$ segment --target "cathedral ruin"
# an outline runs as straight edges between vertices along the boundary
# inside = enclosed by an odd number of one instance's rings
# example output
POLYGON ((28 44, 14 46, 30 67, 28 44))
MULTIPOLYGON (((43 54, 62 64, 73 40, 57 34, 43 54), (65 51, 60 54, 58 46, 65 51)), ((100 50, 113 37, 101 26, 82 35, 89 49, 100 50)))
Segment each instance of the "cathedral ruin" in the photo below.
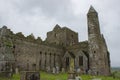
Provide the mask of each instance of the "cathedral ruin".
POLYGON ((95 9, 91 6, 87 14, 88 34, 88 39, 87 41, 79 42, 78 39, 78 33, 66 27, 61 27, 58 25, 56 25, 52 31, 47 32, 47 37, 45 41, 42 41, 42 40, 39 36, 36 40, 32 34, 26 37, 20 32, 15 34, 9 29, 5 26, 4 25, 1 29, 0 27, 0 71, 4 71, 5 70, 5 66, 10 66, 13 70, 17 67, 20 71, 25 70, 36 70, 53 71, 51 70, 55 67, 59 68, 60 71, 64 68, 65 71, 68 71, 70 67, 70 60, 73 59, 75 64, 74 65, 75 70, 79 68, 83 70, 84 74, 85 73, 89 70, 90 74, 97 75, 110 75, 110 60, 109 53, 106 42, 103 35, 102 33, 101 35, 99 23, 98 14, 95 9))

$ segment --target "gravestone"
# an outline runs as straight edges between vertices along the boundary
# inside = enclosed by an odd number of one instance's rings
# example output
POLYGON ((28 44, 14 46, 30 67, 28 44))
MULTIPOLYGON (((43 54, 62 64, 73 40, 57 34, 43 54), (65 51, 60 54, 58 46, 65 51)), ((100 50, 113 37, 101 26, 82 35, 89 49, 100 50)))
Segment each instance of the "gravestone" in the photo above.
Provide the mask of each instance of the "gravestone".
POLYGON ((56 72, 56 68, 54 66, 53 69, 52 73, 55 74, 56 72))
POLYGON ((100 78, 93 78, 95 79, 91 79, 94 80, 103 80, 100 78))
POLYGON ((49 65, 46 69, 48 73, 49 72, 52 70, 50 70, 50 66, 49 65))
POLYGON ((18 68, 15 68, 15 73, 18 74, 19 72, 18 68))
POLYGON ((21 74, 20 80, 40 80, 40 75, 39 71, 22 71, 21 74))
POLYGON ((89 75, 93 72, 89 69, 88 72, 89 75))
POLYGON ((76 73, 74 72, 68 72, 68 80, 75 80, 75 79, 76 75, 75 77, 76 73))
POLYGON ((80 68, 77 68, 77 73, 80 73, 81 69, 80 71, 80 68))
POLYGON ((62 67, 62 73, 66 72, 65 71, 64 67, 63 69, 62 67))
POLYGON ((78 74, 75 79, 76 80, 82 80, 82 79, 78 74))
POLYGON ((60 67, 56 66, 56 71, 57 75, 59 72, 59 68, 60 67))

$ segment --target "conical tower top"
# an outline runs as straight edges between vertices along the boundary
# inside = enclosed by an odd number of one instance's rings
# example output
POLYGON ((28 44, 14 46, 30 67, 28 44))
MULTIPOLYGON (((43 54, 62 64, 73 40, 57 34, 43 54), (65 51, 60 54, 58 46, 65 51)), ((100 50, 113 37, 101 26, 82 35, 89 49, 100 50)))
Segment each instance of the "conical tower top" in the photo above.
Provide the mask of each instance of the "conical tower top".
POLYGON ((90 13, 97 13, 97 12, 91 4, 89 11, 87 12, 90 13))

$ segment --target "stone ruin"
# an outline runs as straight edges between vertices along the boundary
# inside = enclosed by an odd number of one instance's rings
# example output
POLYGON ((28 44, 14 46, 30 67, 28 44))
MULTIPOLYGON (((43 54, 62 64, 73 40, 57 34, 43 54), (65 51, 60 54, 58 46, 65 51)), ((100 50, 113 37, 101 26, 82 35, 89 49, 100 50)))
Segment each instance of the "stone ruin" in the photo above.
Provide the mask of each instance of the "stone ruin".
POLYGON ((58 73, 63 70, 66 72, 70 70, 70 62, 73 57, 74 57, 74 70, 77 71, 82 71, 82 73, 86 74, 88 73, 94 75, 110 75, 110 60, 109 53, 105 39, 103 35, 102 33, 101 35, 100 29, 98 15, 97 11, 91 6, 89 10, 87 15, 88 29, 88 40, 80 42, 79 43, 78 37, 78 33, 66 27, 61 27, 57 24, 52 31, 47 32, 47 39, 43 41, 39 36, 36 40, 33 34, 30 35, 26 37, 20 32, 15 34, 9 29, 5 26, 4 25, 1 29, 0 27, 0 72, 5 71, 2 66, 6 66, 3 64, 9 63, 13 66, 12 67, 13 72, 22 71, 39 71, 41 70, 49 72, 58 73), (16 69, 17 67, 17 71, 16 69))

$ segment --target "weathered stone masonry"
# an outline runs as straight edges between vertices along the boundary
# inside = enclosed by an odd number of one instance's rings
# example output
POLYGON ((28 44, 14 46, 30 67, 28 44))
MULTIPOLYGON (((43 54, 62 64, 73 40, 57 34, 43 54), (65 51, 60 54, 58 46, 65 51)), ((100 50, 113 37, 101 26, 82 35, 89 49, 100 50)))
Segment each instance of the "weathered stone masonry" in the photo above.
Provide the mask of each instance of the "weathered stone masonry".
POLYGON ((73 31, 70 29, 66 27, 61 27, 58 25, 55 26, 53 30, 48 32, 46 40, 44 42, 39 36, 36 40, 32 34, 26 37, 20 32, 15 34, 9 29, 5 26, 3 26, 0 30, 0 71, 4 71, 5 69, 3 68, 7 65, 5 64, 10 64, 14 71, 16 67, 17 68, 21 71, 22 70, 29 70, 27 71, 36 70, 42 70, 50 72, 52 72, 53 68, 59 68, 59 70, 65 69, 65 71, 68 71, 70 68, 70 60, 73 59, 74 59, 75 64, 74 65, 75 70, 79 69, 83 70, 83 73, 89 73, 95 75, 110 75, 110 61, 109 54, 105 40, 103 34, 101 34, 100 29, 98 17, 98 14, 92 6, 91 6, 87 15, 88 25, 88 41, 78 42, 78 33, 73 31))

